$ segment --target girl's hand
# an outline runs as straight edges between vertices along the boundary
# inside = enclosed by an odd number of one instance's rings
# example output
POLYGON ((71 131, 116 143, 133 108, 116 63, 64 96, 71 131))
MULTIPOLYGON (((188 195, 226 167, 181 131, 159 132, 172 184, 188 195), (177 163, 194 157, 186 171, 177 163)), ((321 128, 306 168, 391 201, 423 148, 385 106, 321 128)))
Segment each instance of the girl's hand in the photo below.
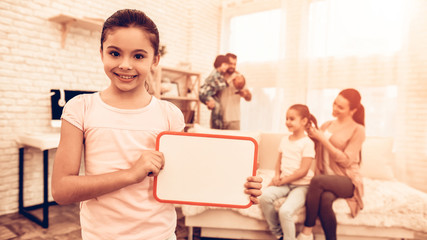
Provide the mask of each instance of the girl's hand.
POLYGON ((282 177, 284 178, 279 179, 276 186, 281 186, 289 183, 287 178, 286 177, 282 177))
POLYGON ((165 163, 163 153, 157 151, 151 150, 146 150, 144 151, 143 151, 140 157, 136 162, 130 169, 131 173, 135 176, 136 182, 141 182, 145 177, 150 176, 157 176, 159 173, 161 169, 163 169, 165 163))
POLYGON ((270 184, 272 186, 279 186, 280 182, 280 177, 278 176, 274 176, 270 184))
POLYGON ((258 198, 262 193, 261 189, 262 187, 262 183, 263 179, 261 177, 257 176, 252 176, 247 178, 247 181, 244 186, 245 186, 245 193, 249 195, 250 195, 250 199, 254 204, 258 204, 259 203, 259 199, 258 198))
POLYGON ((267 186, 275 186, 276 185, 274 180, 273 178, 267 186))

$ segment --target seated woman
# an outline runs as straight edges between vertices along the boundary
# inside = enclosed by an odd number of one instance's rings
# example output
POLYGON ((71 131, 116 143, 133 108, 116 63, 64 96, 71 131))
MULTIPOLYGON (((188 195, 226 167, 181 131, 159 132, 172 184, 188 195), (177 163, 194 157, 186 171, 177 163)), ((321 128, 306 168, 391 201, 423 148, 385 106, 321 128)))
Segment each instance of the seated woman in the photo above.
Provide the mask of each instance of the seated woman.
POLYGON ((363 187, 362 178, 359 171, 361 160, 361 152, 362 144, 365 139, 364 116, 364 108, 361 102, 361 96, 357 90, 353 89, 345 89, 339 93, 333 104, 333 110, 332 114, 336 119, 325 123, 318 129, 311 127, 308 131, 309 136, 317 140, 318 144, 316 151, 316 159, 317 161, 315 174, 310 183, 306 199, 306 216, 303 228, 297 239, 300 240, 313 240, 312 228, 315 224, 317 217, 319 217, 325 236, 326 240, 336 240, 336 235, 337 223, 335 214, 332 208, 333 201, 339 198, 345 198, 351 210, 352 215, 354 218, 363 207, 362 197, 363 193, 363 187))

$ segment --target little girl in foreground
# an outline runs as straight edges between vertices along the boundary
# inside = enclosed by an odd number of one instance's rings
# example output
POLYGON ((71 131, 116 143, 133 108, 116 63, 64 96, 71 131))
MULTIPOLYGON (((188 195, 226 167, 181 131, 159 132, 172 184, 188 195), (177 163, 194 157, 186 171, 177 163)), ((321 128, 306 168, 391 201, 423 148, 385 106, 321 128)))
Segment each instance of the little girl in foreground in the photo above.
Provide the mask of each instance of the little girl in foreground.
POLYGON ((260 198, 260 206, 266 220, 272 233, 277 239, 294 240, 296 236, 295 225, 293 220, 293 216, 296 211, 304 206, 306 195, 309 183, 314 174, 310 168, 315 156, 315 151, 314 142, 306 135, 305 130, 313 124, 317 127, 317 122, 313 115, 311 115, 307 106, 299 104, 295 104, 289 108, 286 115, 286 125, 292 134, 288 136, 283 137, 279 146, 279 155, 276 164, 275 175, 268 187, 265 190, 260 198), (275 210, 274 201, 283 197, 287 197, 285 201, 281 206, 278 212, 275 210))
MULTIPOLYGON (((61 138, 55 158, 52 176, 52 195, 57 203, 62 204, 81 202, 80 220, 83 240, 132 240, 137 239, 164 240, 175 239, 176 215, 173 204, 158 203, 153 196, 153 176, 157 176, 165 164, 163 154, 155 150, 156 136, 163 131, 182 131, 185 125, 182 112, 172 103, 155 98, 147 92, 146 78, 152 68, 159 64, 159 33, 154 22, 141 11, 125 9, 116 12, 105 21, 101 35, 101 43, 100 52, 105 72, 111 82, 105 90, 92 94, 79 95, 68 102, 64 108, 62 117, 61 138), (85 175, 79 176, 82 151, 84 152, 85 175)), ((262 178, 249 176, 245 191, 253 202, 257 203, 260 192, 262 178)))

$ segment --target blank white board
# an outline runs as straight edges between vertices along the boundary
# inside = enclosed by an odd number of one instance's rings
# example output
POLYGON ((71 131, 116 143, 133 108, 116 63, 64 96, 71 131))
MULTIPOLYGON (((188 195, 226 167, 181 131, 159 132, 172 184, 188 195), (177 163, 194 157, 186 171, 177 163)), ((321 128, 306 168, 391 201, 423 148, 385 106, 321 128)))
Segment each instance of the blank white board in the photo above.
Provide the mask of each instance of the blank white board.
POLYGON ((154 178, 154 196, 157 201, 168 203, 211 206, 243 208, 251 207, 251 203, 248 195, 244 193, 245 188, 244 186, 249 176, 255 176, 256 172, 256 167, 258 146, 256 140, 249 137, 206 134, 177 132, 161 132, 157 138, 156 149, 164 154, 165 162, 164 169, 160 171, 159 175, 154 178))

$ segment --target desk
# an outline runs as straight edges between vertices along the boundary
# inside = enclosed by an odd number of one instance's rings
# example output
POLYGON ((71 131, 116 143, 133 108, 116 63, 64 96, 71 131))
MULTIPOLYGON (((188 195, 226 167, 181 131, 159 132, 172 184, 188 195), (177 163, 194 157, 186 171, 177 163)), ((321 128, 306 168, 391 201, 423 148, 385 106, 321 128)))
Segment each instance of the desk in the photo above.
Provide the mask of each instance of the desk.
POLYGON ((57 203, 53 202, 49 202, 48 199, 48 151, 51 149, 57 149, 59 142, 60 136, 59 132, 54 134, 26 134, 18 136, 19 154, 19 213, 38 224, 44 228, 48 228, 49 224, 48 211, 49 206, 57 203), (43 152, 43 203, 31 206, 24 206, 24 199, 23 195, 24 191, 24 149, 27 147, 31 147, 39 149, 43 152), (43 208, 43 218, 41 219, 29 212, 33 210, 43 208))

